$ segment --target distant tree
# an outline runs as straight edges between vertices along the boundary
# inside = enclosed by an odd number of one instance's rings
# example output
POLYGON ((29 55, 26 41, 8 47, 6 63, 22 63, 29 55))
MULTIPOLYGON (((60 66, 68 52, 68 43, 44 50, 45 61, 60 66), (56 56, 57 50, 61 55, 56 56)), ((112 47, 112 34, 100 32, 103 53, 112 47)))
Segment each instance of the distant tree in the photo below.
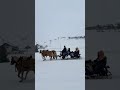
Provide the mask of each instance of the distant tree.
POLYGON ((99 33, 99 31, 102 32, 103 32, 103 26, 98 24, 96 27, 96 29, 99 33))
POLYGON ((28 51, 28 50, 32 48, 28 45, 24 48, 28 51))
POLYGON ((30 46, 26 46, 25 49, 31 49, 31 47, 30 46))
POLYGON ((120 29, 120 23, 117 23, 115 24, 117 29, 120 29))
POLYGON ((71 37, 68 37, 68 39, 71 39, 71 37))

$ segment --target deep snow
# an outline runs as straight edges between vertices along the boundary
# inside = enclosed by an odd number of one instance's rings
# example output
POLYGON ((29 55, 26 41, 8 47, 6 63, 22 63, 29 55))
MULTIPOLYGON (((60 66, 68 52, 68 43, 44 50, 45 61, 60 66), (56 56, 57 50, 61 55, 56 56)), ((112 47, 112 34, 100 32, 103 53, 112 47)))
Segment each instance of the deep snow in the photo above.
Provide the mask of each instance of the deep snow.
POLYGON ((15 70, 14 66, 11 66, 10 63, 0 63, 0 72, 1 70, 0 75, 0 88, 3 90, 34 90, 35 88, 35 76, 33 72, 30 72, 28 75, 27 80, 21 83, 18 81, 20 80, 17 76, 17 72, 15 72, 15 70))
MULTIPOLYGON (((63 48, 63 47, 65 44, 67 48, 71 48, 73 50, 77 47, 79 47, 81 53, 81 57, 83 58, 76 60, 56 60, 50 61, 48 57, 47 60, 48 61, 43 61, 40 54, 38 53, 35 54, 36 62, 36 68, 35 83, 36 81, 35 88, 37 90, 85 90, 85 77, 84 73, 85 59, 85 44, 84 39, 78 40, 65 40, 65 38, 62 42, 62 44, 60 45, 60 41, 58 44, 58 41, 52 43, 50 48, 49 46, 47 49, 53 49, 57 51, 61 51, 60 46, 63 48)), ((59 52, 58 53, 59 55, 59 52)))
POLYGON ((86 36, 87 34, 86 40, 86 44, 85 42, 86 47, 86 51, 85 56, 86 60, 88 59, 92 59, 94 60, 97 56, 97 52, 102 49, 103 51, 104 49, 105 54, 107 57, 107 64, 112 68, 108 69, 112 72, 113 76, 112 74, 112 79, 96 80, 88 80, 84 81, 86 82, 85 86, 86 84, 86 90, 119 90, 120 86, 119 84, 120 78, 120 69, 119 71, 120 66, 120 62, 119 58, 120 54, 120 44, 118 40, 120 36, 119 32, 102 32, 90 31, 86 31, 86 36))

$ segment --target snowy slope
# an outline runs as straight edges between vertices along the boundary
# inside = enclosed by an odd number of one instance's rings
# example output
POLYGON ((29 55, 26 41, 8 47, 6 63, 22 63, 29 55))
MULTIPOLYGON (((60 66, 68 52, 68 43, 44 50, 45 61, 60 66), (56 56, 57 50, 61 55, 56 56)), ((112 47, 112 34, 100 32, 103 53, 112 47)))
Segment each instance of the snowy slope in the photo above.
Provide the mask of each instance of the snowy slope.
MULTIPOLYGON (((32 71, 28 73, 27 80, 25 80, 21 83, 19 82, 20 80, 17 75, 18 73, 19 72, 15 72, 15 66, 14 65, 10 65, 10 62, 6 63, 0 63, 0 72, 1 70, 0 77, 0 87, 4 90, 34 90, 35 88, 35 76, 33 72, 32 71)), ((8 56, 9 60, 11 60, 11 56, 19 56, 17 57, 22 56, 28 56, 33 53, 28 52, 30 53, 20 54, 11 54, 8 56)))
POLYGON ((65 48, 69 48, 72 50, 70 51, 75 51, 75 49, 77 46, 80 50, 80 54, 81 54, 83 59, 85 59, 85 39, 81 39, 77 40, 73 39, 68 39, 64 38, 66 39, 54 40, 51 42, 51 45, 49 41, 45 42, 47 43, 42 45, 47 45, 49 46, 45 49, 51 50, 55 50, 58 51, 57 53, 59 56, 59 51, 63 51, 62 50, 65 45, 67 47, 65 48))
POLYGON ((84 47, 85 45, 84 40, 62 40, 64 41, 59 42, 60 43, 56 42, 54 42, 50 45, 52 46, 47 48, 48 49, 55 49, 57 51, 61 50, 60 47, 61 46, 63 49, 63 47, 65 44, 68 49, 69 47, 73 50, 77 47, 81 48, 80 49, 80 50, 82 57, 80 60, 58 60, 50 61, 48 57, 47 60, 48 61, 43 61, 40 54, 38 53, 35 54, 36 62, 36 73, 35 78, 36 76, 35 83, 36 81, 35 89, 38 90, 85 90, 85 82, 84 69, 85 53, 84 55, 85 51, 84 47), (61 42, 63 43, 60 45, 61 42))
POLYGON ((100 49, 104 50, 105 54, 106 55, 108 59, 107 60, 107 64, 111 67, 110 70, 111 71, 113 75, 112 76, 113 78, 109 80, 105 79, 106 80, 86 80, 86 90, 119 90, 120 86, 118 82, 120 81, 120 69, 119 71, 120 65, 120 58, 119 60, 120 54, 120 44, 118 40, 120 35, 119 32, 103 32, 105 33, 101 32, 91 31, 86 31, 87 38, 86 39, 86 51, 85 55, 86 60, 89 59, 95 59, 97 55, 97 51, 102 50, 100 49))
POLYGON ((11 66, 10 63, 0 63, 0 72, 1 70, 0 77, 0 88, 2 88, 2 90, 34 90, 35 86, 35 77, 33 72, 30 72, 28 75, 27 80, 21 83, 18 81, 20 80, 17 76, 17 72, 15 72, 15 70, 14 66, 11 66))

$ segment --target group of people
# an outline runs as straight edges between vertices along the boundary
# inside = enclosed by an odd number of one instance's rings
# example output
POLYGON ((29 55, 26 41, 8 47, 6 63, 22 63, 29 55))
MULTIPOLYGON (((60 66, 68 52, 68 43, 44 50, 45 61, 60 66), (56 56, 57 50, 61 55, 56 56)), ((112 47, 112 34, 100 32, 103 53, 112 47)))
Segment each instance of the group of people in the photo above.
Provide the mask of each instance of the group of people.
POLYGON ((86 72, 86 75, 90 75, 97 74, 105 75, 105 73, 106 73, 104 69, 106 65, 107 61, 107 58, 104 54, 104 50, 103 52, 102 50, 97 53, 97 58, 96 59, 92 61, 93 60, 88 60, 85 62, 86 66, 85 68, 86 72))
POLYGON ((65 45, 61 53, 61 56, 63 56, 63 60, 66 56, 70 55, 71 58, 79 58, 80 56, 80 51, 78 47, 74 50, 76 51, 71 51, 69 47, 68 50, 65 45))

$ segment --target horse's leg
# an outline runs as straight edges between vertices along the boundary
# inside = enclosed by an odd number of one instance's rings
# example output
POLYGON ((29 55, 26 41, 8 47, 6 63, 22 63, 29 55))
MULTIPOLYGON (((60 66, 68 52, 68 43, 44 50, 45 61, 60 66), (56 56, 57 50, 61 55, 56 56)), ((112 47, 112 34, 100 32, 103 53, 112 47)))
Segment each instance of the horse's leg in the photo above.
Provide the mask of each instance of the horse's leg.
POLYGON ((20 78, 21 71, 19 69, 18 72, 18 77, 20 78))
POLYGON ((50 56, 50 60, 52 60, 52 56, 50 56))
POLYGON ((56 61, 57 59, 57 54, 56 56, 56 61))
POLYGON ((54 57, 52 54, 51 59, 51 60, 55 58, 54 57))
POLYGON ((46 59, 44 55, 43 60, 44 62, 46 59))
POLYGON ((46 61, 47 56, 45 56, 44 58, 46 61))
POLYGON ((44 59, 44 56, 42 56, 42 59, 44 59))
POLYGON ((15 72, 17 72, 17 65, 15 63, 15 72))
POLYGON ((15 72, 17 72, 16 65, 15 67, 15 72))
POLYGON ((26 71, 25 79, 26 81, 27 76, 29 72, 30 71, 26 71))
POLYGON ((22 82, 23 80, 24 71, 22 71, 21 74, 21 80, 18 82, 22 82))
POLYGON ((55 56, 53 56, 53 59, 55 59, 55 56))
POLYGON ((17 68, 15 68, 15 72, 17 72, 17 68))

